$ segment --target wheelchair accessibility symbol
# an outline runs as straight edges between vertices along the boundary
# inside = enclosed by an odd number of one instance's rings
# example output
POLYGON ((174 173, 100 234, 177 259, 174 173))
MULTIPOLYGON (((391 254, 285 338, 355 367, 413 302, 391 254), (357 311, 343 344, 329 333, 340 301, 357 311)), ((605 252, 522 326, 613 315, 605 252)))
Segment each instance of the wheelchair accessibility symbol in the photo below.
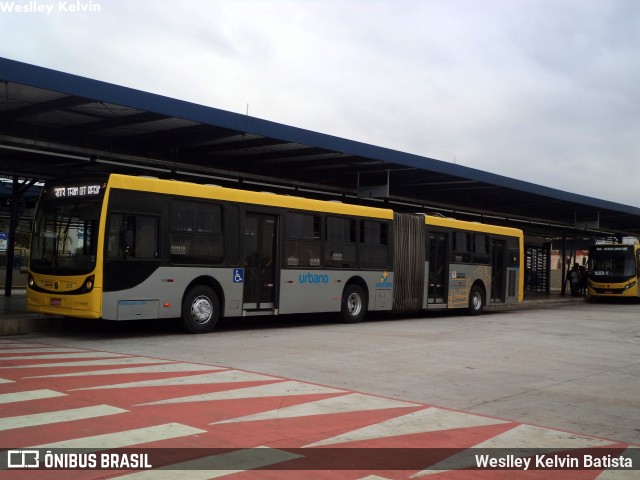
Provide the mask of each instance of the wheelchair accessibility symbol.
POLYGON ((233 283, 243 283, 244 281, 244 269, 240 268, 241 269, 234 269, 233 274, 233 283))

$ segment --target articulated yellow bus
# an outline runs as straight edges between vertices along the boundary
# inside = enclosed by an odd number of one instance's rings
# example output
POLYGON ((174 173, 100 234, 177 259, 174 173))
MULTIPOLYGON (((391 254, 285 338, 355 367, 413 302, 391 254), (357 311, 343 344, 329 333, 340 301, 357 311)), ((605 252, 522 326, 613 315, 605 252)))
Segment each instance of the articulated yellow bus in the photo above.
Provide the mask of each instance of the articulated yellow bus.
POLYGON ((322 312, 338 312, 345 322, 360 322, 368 311, 406 312, 440 308, 463 308, 474 314, 480 313, 488 302, 515 303, 523 299, 523 236, 521 230, 419 214, 404 214, 385 209, 152 178, 112 174, 107 176, 55 180, 45 185, 35 214, 27 294, 29 311, 90 319, 120 320, 181 318, 187 330, 196 334, 211 331, 221 317, 322 312))
POLYGON ((640 298, 640 290, 638 286, 638 278, 640 274, 640 245, 614 244, 596 244, 589 249, 587 293, 590 298, 640 298))

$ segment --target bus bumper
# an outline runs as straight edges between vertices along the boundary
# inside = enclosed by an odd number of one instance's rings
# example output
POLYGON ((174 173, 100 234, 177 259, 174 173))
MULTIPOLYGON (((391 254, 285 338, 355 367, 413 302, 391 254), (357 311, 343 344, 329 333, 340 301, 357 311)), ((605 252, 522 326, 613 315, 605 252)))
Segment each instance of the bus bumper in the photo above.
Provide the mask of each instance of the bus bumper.
POLYGON ((93 319, 97 319, 101 318, 100 289, 94 288, 90 293, 77 295, 57 295, 53 293, 41 293, 28 289, 27 294, 27 311, 37 313, 80 318, 93 319))
POLYGON ((638 297, 638 284, 636 280, 628 282, 610 284, 612 283, 599 283, 593 282, 589 283, 587 292, 590 297, 629 298, 634 298, 638 297))

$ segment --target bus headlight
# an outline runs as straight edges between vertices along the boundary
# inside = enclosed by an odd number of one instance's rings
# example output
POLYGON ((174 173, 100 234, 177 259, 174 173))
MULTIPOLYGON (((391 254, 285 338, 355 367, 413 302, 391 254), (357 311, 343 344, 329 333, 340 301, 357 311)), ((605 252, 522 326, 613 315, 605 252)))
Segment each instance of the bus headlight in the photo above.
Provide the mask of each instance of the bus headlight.
POLYGON ((94 284, 94 276, 92 275, 86 279, 81 288, 81 293, 86 293, 90 292, 93 288, 94 284))
POLYGON ((34 288, 35 282, 34 278, 29 273, 28 278, 28 287, 30 288, 34 288))
POLYGON ((624 287, 624 290, 627 290, 635 286, 636 284, 636 282, 635 281, 630 283, 624 287))

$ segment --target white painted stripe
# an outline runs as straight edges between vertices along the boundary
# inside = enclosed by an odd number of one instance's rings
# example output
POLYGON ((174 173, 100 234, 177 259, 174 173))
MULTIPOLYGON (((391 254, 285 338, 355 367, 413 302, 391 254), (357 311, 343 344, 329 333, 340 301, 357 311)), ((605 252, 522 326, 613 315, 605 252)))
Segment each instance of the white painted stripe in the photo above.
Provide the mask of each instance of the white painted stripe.
POLYGON ((217 424, 289 418, 318 415, 332 414, 398 408, 404 408, 417 407, 422 406, 416 404, 366 395, 357 393, 350 394, 279 409, 227 420, 214 423, 217 424))
MULTIPOLYGON (((87 352, 83 352, 69 353, 33 355, 8 357, 0 357, 0 361, 15 360, 39 360, 59 359, 90 358, 100 358, 111 357, 115 358, 128 356, 128 355, 113 353, 89 351, 87 352)), ((16 368, 14 367, 0 367, 1 368, 16 368)))
POLYGON ((610 469, 606 470, 600 475, 595 480, 638 480, 638 471, 634 464, 634 469, 618 470, 612 470, 610 469))
POLYGON ((344 393, 344 391, 331 388, 294 381, 284 381, 270 384, 203 394, 181 397, 142 404, 140 405, 150 405, 194 402, 245 399, 286 396, 319 394, 344 393))
POLYGON ((3 418, 0 418, 0 431, 28 427, 92 418, 129 412, 123 409, 106 405, 94 406, 65 410, 3 418))
POLYGON ((131 382, 118 384, 106 385, 76 389, 74 390, 86 390, 109 389, 149 387, 190 385, 209 384, 236 382, 265 381, 274 380, 278 379, 264 375, 232 370, 216 373, 176 377, 161 379, 131 382))
POLYGON ((0 384, 7 383, 15 383, 15 381, 6 379, 0 378, 0 384))
MULTIPOLYGON (((168 363, 168 364, 112 369, 88 371, 60 374, 45 375, 28 377, 25 378, 49 378, 66 377, 89 376, 111 375, 134 374, 159 373, 193 372, 198 371, 216 371, 223 370, 226 368, 187 363, 168 363)), ((131 364, 136 362, 127 362, 131 364)))
POLYGON ((260 447, 262 448, 239 450, 225 454, 208 456, 203 458, 179 463, 158 469, 144 471, 117 477, 122 479, 137 480, 149 479, 154 480, 173 480, 177 478, 187 478, 191 480, 204 480, 223 477, 229 475, 275 464, 303 457, 292 453, 276 449, 260 447))
POLYGON ((166 424, 111 433, 67 440, 58 442, 29 447, 30 448, 79 448, 90 451, 94 451, 119 448, 148 443, 158 441, 207 433, 207 431, 177 423, 166 424))
POLYGON ((638 463, 638 455, 640 455, 640 447, 629 446, 621 455, 626 458, 631 458, 634 468, 632 469, 622 469, 618 470, 614 469, 608 469, 603 471, 595 480, 637 480, 638 476, 637 461, 638 463))
MULTIPOLYGON (((37 354, 52 353, 85 353, 89 351, 85 349, 73 348, 61 347, 57 348, 48 346, 36 347, 32 347, 16 348, 13 346, 9 349, 4 349, 0 348, 0 354, 14 354, 33 353, 37 354)), ((0 356, 0 360, 5 358, 0 356)))
POLYGON ((532 450, 543 447, 550 450, 559 451, 595 447, 613 444, 610 440, 605 440, 528 425, 520 425, 510 430, 478 444, 472 449, 465 450, 442 461, 430 468, 414 474, 411 478, 434 474, 442 471, 467 467, 476 467, 475 455, 478 449, 504 448, 514 452, 514 455, 526 457, 533 455, 526 450, 532 450))
POLYGON ((477 448, 534 448, 542 446, 546 449, 569 449, 587 448, 607 445, 612 443, 612 441, 555 430, 547 428, 529 425, 520 425, 512 429, 485 441, 475 446, 477 448))
POLYGON ((67 367, 103 366, 116 365, 131 365, 156 364, 170 362, 166 360, 161 360, 144 357, 126 357, 122 358, 118 358, 97 360, 89 360, 36 364, 25 365, 10 367, 0 367, 1 368, 17 368, 21 369, 32 368, 44 368, 67 367))
POLYGON ((506 421, 460 412, 451 411, 437 408, 428 408, 399 417, 391 419, 314 443, 305 447, 311 447, 366 440, 446 430, 509 423, 506 421))
POLYGON ((41 399, 58 397, 61 396, 66 396, 66 394, 46 389, 38 390, 16 392, 14 393, 0 394, 0 404, 18 402, 41 399))

